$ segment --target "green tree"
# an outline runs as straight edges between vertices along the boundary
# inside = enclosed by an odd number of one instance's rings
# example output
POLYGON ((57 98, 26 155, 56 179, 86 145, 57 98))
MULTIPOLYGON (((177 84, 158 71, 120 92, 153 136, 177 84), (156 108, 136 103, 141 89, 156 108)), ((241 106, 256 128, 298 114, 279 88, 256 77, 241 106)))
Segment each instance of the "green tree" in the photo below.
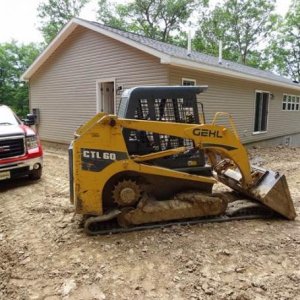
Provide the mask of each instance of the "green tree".
POLYGON ((276 35, 275 35, 266 52, 268 60, 273 69, 281 74, 291 78, 295 81, 300 82, 300 2, 297 0, 293 0, 291 4, 288 12, 284 19, 281 22, 276 35))
POLYGON ((14 109, 16 113, 20 116, 25 116, 28 111, 28 105, 29 101, 28 96, 28 84, 21 81, 20 77, 22 74, 30 65, 37 56, 39 54, 40 50, 38 46, 32 43, 27 45, 18 45, 16 41, 12 41, 11 43, 6 43, 0 44, 0 104, 4 104, 8 105, 14 109))
POLYGON ((180 33, 181 26, 186 24, 192 13, 199 3, 206 5, 208 0, 199 1, 191 0, 134 0, 133 2, 126 4, 114 4, 108 1, 110 0, 101 0, 98 2, 99 8, 97 16, 98 20, 109 26, 141 34, 151 38, 166 42, 171 42, 176 40, 176 35, 180 33))
POLYGON ((223 43, 223 56, 227 59, 242 62, 240 63, 256 66, 260 65, 260 53, 259 49, 263 48, 266 42, 273 30, 278 20, 278 16, 274 14, 274 10, 275 0, 228 0, 221 4, 217 4, 215 8, 211 11, 203 14, 199 21, 199 26, 194 39, 194 45, 197 50, 207 53, 217 55, 218 53, 218 46, 220 39, 223 43))
POLYGON ((74 17, 79 16, 82 9, 90 0, 47 0, 46 2, 42 3, 38 7, 38 17, 40 21, 41 25, 39 28, 43 35, 44 39, 47 44, 53 39, 67 22, 74 17))

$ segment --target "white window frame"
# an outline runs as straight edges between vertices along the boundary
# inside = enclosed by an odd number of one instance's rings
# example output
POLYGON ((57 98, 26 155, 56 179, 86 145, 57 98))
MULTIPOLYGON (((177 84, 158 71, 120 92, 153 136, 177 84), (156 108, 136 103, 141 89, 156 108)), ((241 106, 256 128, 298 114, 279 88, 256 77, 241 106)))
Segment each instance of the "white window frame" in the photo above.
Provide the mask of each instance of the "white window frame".
POLYGON ((282 99, 282 111, 300 111, 300 95, 295 95, 284 93, 282 99), (285 110, 283 107, 284 103, 285 105, 285 110), (290 103, 290 109, 288 109, 289 105, 290 103))
POLYGON ((263 134, 267 133, 268 129, 269 121, 269 109, 271 96, 271 92, 270 91, 256 90, 255 91, 254 107, 253 122, 253 130, 252 134, 255 135, 259 134, 263 134), (267 115, 267 119, 266 130, 262 131, 254 131, 255 127, 255 123, 256 107, 256 101, 257 93, 262 93, 269 94, 268 101, 267 110, 268 114, 267 115))
POLYGON ((182 87, 185 80, 186 81, 193 82, 194 83, 193 86, 196 86, 196 79, 188 78, 182 78, 182 83, 181 81, 182 87))
POLYGON ((116 95, 116 78, 103 78, 105 79, 100 79, 96 80, 96 113, 102 112, 101 111, 103 105, 101 95, 101 85, 102 83, 113 82, 114 84, 114 114, 115 114, 117 110, 116 95))

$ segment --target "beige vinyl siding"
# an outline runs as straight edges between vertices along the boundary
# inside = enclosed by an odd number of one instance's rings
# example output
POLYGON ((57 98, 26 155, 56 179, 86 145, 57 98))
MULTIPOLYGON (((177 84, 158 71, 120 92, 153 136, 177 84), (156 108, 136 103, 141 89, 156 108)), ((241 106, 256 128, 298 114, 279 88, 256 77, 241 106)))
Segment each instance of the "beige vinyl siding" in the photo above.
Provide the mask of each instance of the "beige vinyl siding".
MULTIPOLYGON (((67 143, 72 139, 75 129, 96 113, 96 80, 115 78, 116 85, 122 85, 124 89, 140 85, 168 85, 168 67, 159 63, 159 59, 91 30, 79 27, 70 35, 34 75, 30 81, 30 108, 40 108, 41 123, 38 129, 42 140, 67 143)), ((117 100, 121 97, 117 95, 117 100)))
MULTIPOLYGON (((211 121, 215 112, 224 111, 230 113, 234 118, 238 132, 243 142, 247 143, 300 132, 300 111, 282 111, 282 99, 284 93, 299 94, 291 89, 285 89, 249 81, 239 80, 228 77, 201 72, 175 67, 170 67, 170 85, 180 85, 183 77, 186 78, 196 79, 196 85, 208 85, 208 91, 200 95, 199 99, 204 105, 207 121, 211 121), (257 90, 271 92, 275 97, 269 100, 268 129, 266 133, 253 134, 254 129, 255 99, 257 90)), ((223 122, 226 126, 229 124, 224 121, 223 122)))

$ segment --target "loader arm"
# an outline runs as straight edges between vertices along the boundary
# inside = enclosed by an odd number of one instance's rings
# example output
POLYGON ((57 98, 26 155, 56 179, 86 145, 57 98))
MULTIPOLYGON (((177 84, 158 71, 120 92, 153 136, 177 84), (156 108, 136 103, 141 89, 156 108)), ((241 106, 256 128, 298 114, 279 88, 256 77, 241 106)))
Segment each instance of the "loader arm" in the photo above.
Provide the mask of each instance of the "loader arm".
POLYGON ((194 140, 195 146, 206 151, 213 168, 217 175, 217 180, 228 186, 236 191, 252 198, 260 202, 288 219, 295 219, 296 213, 285 176, 272 171, 250 166, 247 151, 241 143, 236 132, 234 132, 223 126, 212 124, 192 124, 142 120, 126 119, 119 118, 113 115, 105 115, 98 122, 99 124, 111 126, 112 132, 116 129, 116 134, 124 128, 152 132, 164 135, 174 136, 186 139, 194 140), (218 156, 222 158, 219 162, 218 156), (234 171, 238 168, 238 172, 234 171))
POLYGON ((214 160, 211 156, 214 154, 219 154, 232 160, 241 172, 242 176, 241 184, 244 188, 248 188, 252 183, 251 169, 246 150, 237 136, 228 129, 226 127, 213 124, 200 124, 202 125, 194 124, 178 123, 155 121, 151 121, 127 119, 117 118, 114 116, 107 115, 100 120, 101 123, 112 123, 123 128, 152 132, 164 135, 174 136, 186 139, 190 139, 194 141, 196 147, 203 149, 209 149, 210 154, 209 157, 213 167, 215 167, 214 160))

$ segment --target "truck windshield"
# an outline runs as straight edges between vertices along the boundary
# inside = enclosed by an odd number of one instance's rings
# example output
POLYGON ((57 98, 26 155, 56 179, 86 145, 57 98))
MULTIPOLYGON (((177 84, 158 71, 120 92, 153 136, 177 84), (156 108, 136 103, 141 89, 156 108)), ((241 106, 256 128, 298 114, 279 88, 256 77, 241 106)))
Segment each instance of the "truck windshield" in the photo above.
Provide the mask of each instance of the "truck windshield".
POLYGON ((20 124, 20 122, 11 109, 5 106, 0 106, 0 126, 11 125, 16 125, 20 124))

